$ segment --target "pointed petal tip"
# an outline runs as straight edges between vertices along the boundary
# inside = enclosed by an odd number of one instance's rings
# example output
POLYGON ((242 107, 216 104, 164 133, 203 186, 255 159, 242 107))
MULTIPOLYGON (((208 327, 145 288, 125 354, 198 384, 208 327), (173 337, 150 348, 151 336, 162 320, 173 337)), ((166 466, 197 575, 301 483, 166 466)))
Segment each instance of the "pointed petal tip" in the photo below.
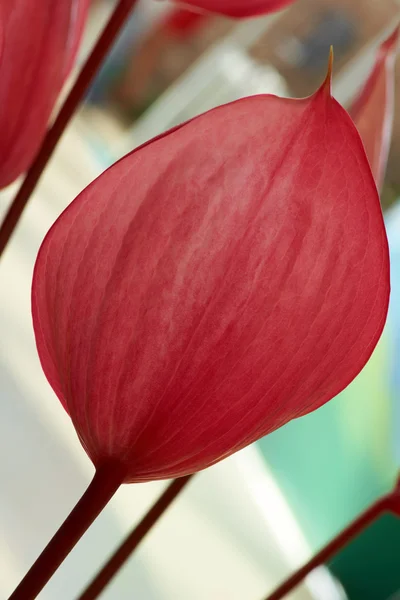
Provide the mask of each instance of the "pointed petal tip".
POLYGON ((332 87, 332 77, 333 65, 334 55, 333 46, 331 45, 330 47, 327 72, 325 79, 321 87, 320 86, 320 90, 326 93, 327 93, 328 97, 331 97, 332 87))

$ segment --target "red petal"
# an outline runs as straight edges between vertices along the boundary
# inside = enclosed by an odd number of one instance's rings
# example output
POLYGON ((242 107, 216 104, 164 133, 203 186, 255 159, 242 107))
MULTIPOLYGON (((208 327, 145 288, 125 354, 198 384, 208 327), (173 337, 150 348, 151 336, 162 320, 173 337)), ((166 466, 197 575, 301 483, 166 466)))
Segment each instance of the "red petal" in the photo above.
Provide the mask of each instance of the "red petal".
POLYGON ((364 145, 378 189, 382 188, 386 168, 392 132, 394 112, 394 68, 399 36, 399 26, 383 43, 378 50, 375 64, 364 86, 349 111, 355 123, 363 141, 364 145))
POLYGON ((65 71, 65 77, 67 77, 74 65, 75 60, 78 53, 80 43, 83 33, 91 0, 70 0, 71 6, 68 45, 69 50, 66 59, 67 59, 65 71))
POLYGON ((4 44, 4 25, 2 11, 1 4, 0 6, 0 68, 1 66, 2 59, 4 44))
POLYGON ((279 10, 294 2, 296 0, 185 0, 185 4, 210 12, 238 18, 243 17, 257 16, 278 11, 279 10))
POLYGON ((345 110, 331 97, 326 84, 313 97, 301 101, 262 95, 247 98, 212 110, 146 144, 114 165, 84 190, 55 223, 43 242, 35 268, 32 295, 33 319, 39 355, 48 380, 68 410, 84 446, 97 467, 108 456, 129 464, 129 482, 180 476, 207 467, 293 419, 321 406, 347 386, 363 367, 378 341, 386 318, 389 292, 389 264, 387 243, 377 191, 359 135, 345 110))
POLYGON ((63 1, 45 0, 13 0, 2 4, 4 35, 3 55, 0 64, 0 104, 1 108, 0 125, 0 189, 9 184, 28 168, 36 153, 44 136, 50 116, 77 47, 78 37, 82 31, 82 24, 88 5, 88 0, 67 0, 63 1))

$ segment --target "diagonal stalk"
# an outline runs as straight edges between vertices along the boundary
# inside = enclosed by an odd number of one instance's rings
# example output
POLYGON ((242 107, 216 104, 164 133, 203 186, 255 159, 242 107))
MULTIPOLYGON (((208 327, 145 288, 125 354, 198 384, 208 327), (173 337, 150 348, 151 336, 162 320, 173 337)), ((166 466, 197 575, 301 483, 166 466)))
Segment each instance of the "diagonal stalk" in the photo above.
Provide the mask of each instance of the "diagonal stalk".
POLYGON ((15 590, 8 600, 34 600, 76 544, 103 509, 123 482, 125 475, 125 468, 114 461, 106 463, 97 470, 90 484, 77 504, 15 590))
POLYGON ((0 258, 29 200, 67 125, 78 107, 103 61, 122 28, 130 13, 138 0, 119 0, 118 4, 86 61, 74 85, 61 108, 52 126, 48 131, 38 152, 0 227, 0 258))
POLYGON ((315 569, 321 566, 331 559, 338 551, 342 549, 385 512, 391 512, 400 517, 400 478, 393 491, 380 499, 365 511, 335 538, 329 543, 304 565, 285 581, 271 594, 267 596, 265 600, 280 600, 293 590, 315 569))
POLYGON ((81 595, 78 600, 93 600, 99 596, 132 554, 146 535, 164 513, 179 494, 191 479, 194 475, 187 476, 173 480, 157 501, 139 523, 125 539, 109 560, 99 572, 81 595))

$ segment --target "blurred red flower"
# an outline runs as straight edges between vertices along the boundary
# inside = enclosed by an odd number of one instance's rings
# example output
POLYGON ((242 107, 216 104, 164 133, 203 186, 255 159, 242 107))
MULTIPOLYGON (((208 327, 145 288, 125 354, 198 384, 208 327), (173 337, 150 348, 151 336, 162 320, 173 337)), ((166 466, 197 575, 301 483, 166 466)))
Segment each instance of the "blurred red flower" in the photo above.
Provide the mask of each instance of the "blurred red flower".
POLYGON ((32 293, 33 322, 40 359, 47 378, 70 415, 82 444, 97 468, 110 458, 123 463, 128 483, 186 475, 213 464, 290 421, 320 407, 347 386, 365 365, 379 338, 385 322, 389 295, 389 263, 387 242, 376 186, 358 133, 346 111, 331 97, 329 79, 311 98, 296 100, 267 95, 250 97, 216 108, 150 141, 118 162, 87 187, 57 220, 45 238, 36 262, 32 293))
POLYGON ((73 62, 81 35, 90 0, 65 0, 61 1, 49 0, 10 0, 0 4, 0 43, 2 50, 0 57, 0 189, 11 183, 28 168, 38 150, 44 136, 55 102, 73 62))
POLYGON ((349 111, 363 140, 364 146, 379 190, 382 186, 387 163, 392 133, 394 113, 395 59, 398 48, 399 34, 399 27, 397 27, 378 49, 374 66, 368 78, 358 94, 349 111))

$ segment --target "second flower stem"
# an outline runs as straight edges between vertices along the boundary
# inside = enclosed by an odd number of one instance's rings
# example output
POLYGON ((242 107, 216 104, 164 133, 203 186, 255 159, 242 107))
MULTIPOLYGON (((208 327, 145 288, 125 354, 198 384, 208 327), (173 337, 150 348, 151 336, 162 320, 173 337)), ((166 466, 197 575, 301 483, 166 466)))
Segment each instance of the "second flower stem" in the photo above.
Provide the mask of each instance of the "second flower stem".
POLYGON ((194 475, 189 475, 172 481, 157 501, 139 523, 126 538, 104 566, 95 577, 83 593, 80 595, 78 600, 93 600, 98 597, 128 559, 146 535, 164 513, 194 475))
POLYGON ((335 556, 337 552, 341 550, 372 523, 383 514, 387 512, 392 512, 397 513, 397 498, 398 492, 396 488, 394 492, 381 498, 358 517, 345 529, 335 538, 323 548, 308 562, 285 581, 271 594, 267 596, 265 600, 282 600, 300 584, 313 570, 323 565, 335 556))

